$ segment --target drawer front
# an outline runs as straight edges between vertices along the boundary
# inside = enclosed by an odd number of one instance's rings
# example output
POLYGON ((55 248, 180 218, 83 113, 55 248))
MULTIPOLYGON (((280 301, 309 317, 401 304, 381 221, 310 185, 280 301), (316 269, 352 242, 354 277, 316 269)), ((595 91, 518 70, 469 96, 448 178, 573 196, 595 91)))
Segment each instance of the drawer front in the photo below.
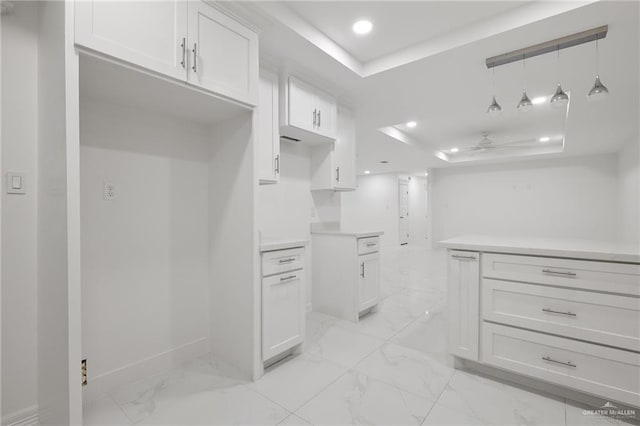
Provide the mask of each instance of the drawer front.
POLYGON ((379 252, 380 238, 376 236, 377 237, 358 238, 358 254, 360 255, 370 253, 379 252))
POLYGON ((268 276, 304 268, 304 248, 296 248, 294 249, 279 250, 264 252, 262 255, 262 276, 268 276))
POLYGON ((482 315, 484 319, 492 321, 604 344, 633 350, 640 351, 640 298, 599 293, 505 281, 501 281, 484 278, 482 282, 482 315))
POLYGON ((483 277, 576 288, 586 290, 593 290, 640 296, 640 265, 589 261, 529 256, 496 254, 483 254, 482 269, 483 277))
POLYGON ((640 354, 572 340, 485 322, 482 326, 482 361, 487 364, 572 388, 608 399, 638 406, 640 399, 640 354))

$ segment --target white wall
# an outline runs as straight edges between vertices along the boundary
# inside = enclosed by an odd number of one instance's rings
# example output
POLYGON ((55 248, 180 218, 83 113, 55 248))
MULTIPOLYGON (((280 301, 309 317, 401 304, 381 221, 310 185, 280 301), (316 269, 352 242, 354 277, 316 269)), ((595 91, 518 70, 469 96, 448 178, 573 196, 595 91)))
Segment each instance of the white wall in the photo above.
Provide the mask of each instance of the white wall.
POLYGON ((617 158, 615 154, 595 156, 511 163, 507 164, 441 169, 433 170, 429 177, 432 182, 430 201, 433 214, 434 242, 464 234, 482 234, 540 236, 613 240, 617 236, 618 181, 617 158))
POLYGON ((399 243, 399 221, 398 174, 376 174, 357 176, 357 189, 353 192, 342 193, 342 226, 346 229, 366 229, 381 230, 385 233, 382 239, 382 247, 397 247, 399 243))
POLYGON ((14 2, 14 14, 2 17, 2 180, 0 188, 2 195, 2 343, 2 412, 7 419, 34 406, 37 402, 36 380, 37 350, 37 266, 36 262, 37 240, 37 196, 38 126, 37 103, 38 10, 36 2, 14 2), (8 171, 26 173, 27 195, 7 195, 6 190, 6 175, 8 171))
POLYGON ((313 199, 310 190, 310 153, 309 148, 303 145, 283 142, 281 146, 281 171, 279 183, 275 184, 260 185, 257 192, 257 224, 263 238, 309 238, 313 209, 313 199))
POLYGON ((209 340, 209 270, 209 192, 209 128, 134 109, 81 99, 81 169, 83 356, 87 358, 92 381, 123 367, 183 346, 209 340), (116 186, 116 199, 109 201, 103 199, 103 182, 110 182, 116 186))
POLYGON ((640 139, 634 139, 626 144, 620 152, 618 156, 619 178, 619 191, 618 195, 619 199, 619 236, 622 241, 638 244, 640 244, 640 151, 640 139))

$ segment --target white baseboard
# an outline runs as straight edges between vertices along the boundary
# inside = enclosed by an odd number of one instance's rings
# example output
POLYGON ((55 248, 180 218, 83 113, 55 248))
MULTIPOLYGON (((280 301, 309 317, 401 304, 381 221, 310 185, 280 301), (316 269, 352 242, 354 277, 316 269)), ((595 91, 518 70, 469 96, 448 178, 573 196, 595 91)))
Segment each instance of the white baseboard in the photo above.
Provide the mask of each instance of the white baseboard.
POLYGON ((83 401, 92 401, 104 395, 112 392, 123 385, 143 379, 163 372, 177 366, 186 361, 192 360, 209 352, 209 338, 202 338, 197 340, 133 363, 127 365, 103 374, 96 376, 91 376, 91 359, 88 360, 88 384, 83 387, 83 401))
POLYGON ((39 417, 37 404, 15 412, 14 412, 2 418, 2 426, 35 426, 39 425, 39 417))

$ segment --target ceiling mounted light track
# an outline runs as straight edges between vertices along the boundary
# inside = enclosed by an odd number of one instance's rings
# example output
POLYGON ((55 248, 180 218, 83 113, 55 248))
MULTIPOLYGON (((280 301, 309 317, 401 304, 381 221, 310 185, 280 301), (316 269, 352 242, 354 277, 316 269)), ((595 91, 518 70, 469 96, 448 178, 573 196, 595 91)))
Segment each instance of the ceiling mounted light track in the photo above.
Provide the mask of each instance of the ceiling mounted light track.
POLYGON ((608 24, 600 27, 595 28, 556 39, 488 58, 485 60, 487 68, 492 68, 530 58, 544 54, 595 41, 605 38, 608 31, 608 24))

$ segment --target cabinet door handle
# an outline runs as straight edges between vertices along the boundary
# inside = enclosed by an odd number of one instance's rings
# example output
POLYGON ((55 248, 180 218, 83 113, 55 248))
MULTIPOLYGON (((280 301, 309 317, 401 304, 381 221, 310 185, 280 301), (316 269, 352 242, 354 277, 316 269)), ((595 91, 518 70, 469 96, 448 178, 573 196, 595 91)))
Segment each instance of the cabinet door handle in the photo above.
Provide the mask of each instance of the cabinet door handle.
POLYGON ((454 254, 453 254, 450 256, 457 259, 468 260, 476 260, 476 257, 474 256, 466 256, 454 254))
POLYGON ((317 111, 318 110, 314 109, 313 114, 313 125, 314 129, 316 127, 317 117, 317 111))
POLYGON ((543 308, 542 311, 548 313, 564 315, 574 317, 578 316, 577 315, 576 313, 573 313, 569 311, 564 312, 562 311, 558 311, 552 310, 548 308, 543 308))
POLYGON ((318 110, 318 128, 322 127, 321 126, 321 110, 318 110))
POLYGON ((577 274, 573 272, 556 271, 549 269, 542 269, 542 272, 545 273, 552 274, 561 275, 569 277, 575 277, 577 274))
POLYGON ((363 279, 365 276, 365 266, 363 261, 361 264, 361 274, 360 274, 363 279))
POLYGON ((547 356, 543 356, 542 359, 545 361, 554 363, 567 366, 570 367, 575 368, 578 366, 577 365, 571 362, 564 362, 555 360, 547 356))
POLYGON ((277 262, 280 264, 285 264, 290 263, 296 260, 296 258, 288 258, 284 259, 281 259, 277 262))
POLYGON ((192 51, 193 53, 193 63, 192 70, 195 72, 197 72, 197 43, 194 43, 194 46, 192 51))
POLYGON ((278 154, 275 158, 275 173, 278 174, 280 173, 280 157, 278 154))
POLYGON ((336 170, 336 181, 339 182, 340 182, 340 167, 337 167, 336 170))
POLYGON ((181 45, 182 51, 182 59, 180 63, 184 70, 185 68, 186 70, 186 37, 185 39, 183 36, 181 45))
POLYGON ((369 247, 374 246, 378 243, 367 243, 366 246, 369 247))
POLYGON ((288 281, 293 279, 297 278, 297 275, 290 275, 292 276, 282 277, 280 278, 280 282, 288 281))

